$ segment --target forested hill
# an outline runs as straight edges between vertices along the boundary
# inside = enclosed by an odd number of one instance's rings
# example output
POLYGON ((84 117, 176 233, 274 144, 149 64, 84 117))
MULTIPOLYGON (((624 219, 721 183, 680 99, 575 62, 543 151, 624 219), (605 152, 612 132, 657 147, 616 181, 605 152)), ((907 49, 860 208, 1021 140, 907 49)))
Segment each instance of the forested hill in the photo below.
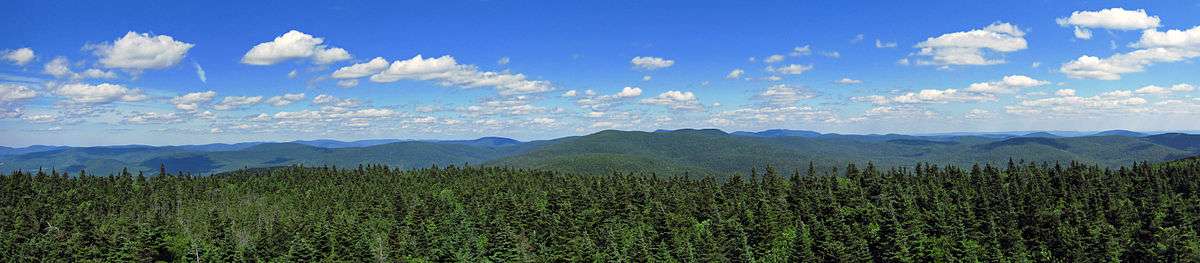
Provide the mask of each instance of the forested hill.
POLYGON ((745 167, 770 165, 789 171, 805 168, 810 162, 824 169, 850 162, 868 162, 881 167, 895 167, 924 162, 946 165, 969 165, 975 163, 1001 164, 1013 159, 1052 163, 1078 161, 1112 168, 1137 161, 1159 162, 1200 155, 1200 135, 1174 133, 1143 136, 1138 133, 1119 131, 1103 132, 1096 136, 1065 137, 1034 133, 1007 136, 985 135, 919 136, 893 134, 879 135, 848 135, 778 130, 753 133, 740 132, 731 134, 718 130, 685 130, 647 132, 627 131, 604 131, 588 135, 541 141, 525 142, 493 137, 460 141, 409 141, 377 140, 350 142, 324 141, 300 141, 288 143, 252 143, 186 146, 43 147, 35 149, 8 149, 9 155, 0 155, 0 171, 45 169, 76 173, 82 170, 103 175, 114 173, 126 168, 133 172, 157 173, 161 164, 169 171, 208 174, 245 168, 282 166, 296 164, 315 166, 355 166, 361 164, 383 164, 408 168, 470 164, 514 167, 589 174, 602 174, 615 171, 656 173, 662 175, 728 175, 736 172, 745 173, 745 167))
POLYGON ((995 166, 954 167, 919 164, 909 169, 885 170, 861 163, 836 170, 815 168, 788 174, 771 167, 757 173, 720 180, 710 177, 660 177, 640 173, 590 176, 494 167, 452 167, 410 170, 372 165, 341 169, 292 167, 244 170, 203 177, 168 175, 66 176, 61 174, 17 173, 0 176, 0 251, 0 261, 13 262, 242 262, 246 261, 301 262, 774 262, 1197 262, 1200 252, 1200 161, 1193 159, 1154 165, 1141 164, 1115 169, 1069 163, 1049 165, 1016 162, 995 166))

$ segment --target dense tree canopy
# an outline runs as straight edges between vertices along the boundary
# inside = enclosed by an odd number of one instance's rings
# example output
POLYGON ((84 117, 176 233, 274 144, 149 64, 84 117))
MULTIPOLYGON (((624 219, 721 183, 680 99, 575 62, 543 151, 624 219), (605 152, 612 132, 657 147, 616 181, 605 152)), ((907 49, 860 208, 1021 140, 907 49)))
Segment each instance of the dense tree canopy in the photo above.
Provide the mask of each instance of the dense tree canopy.
POLYGON ((870 164, 786 172, 769 167, 726 178, 663 177, 638 174, 587 176, 491 167, 456 167, 404 170, 382 166, 254 169, 203 177, 182 174, 94 176, 85 172, 62 174, 55 171, 18 172, 0 177, 0 259, 11 262, 62 261, 417 261, 678 261, 701 262, 797 261, 810 262, 875 261, 918 262, 943 261, 1200 261, 1200 160, 1162 164, 1140 164, 1113 170, 1078 164, 1010 163, 1005 167, 981 166, 965 168, 920 164, 912 168, 881 171, 870 164))

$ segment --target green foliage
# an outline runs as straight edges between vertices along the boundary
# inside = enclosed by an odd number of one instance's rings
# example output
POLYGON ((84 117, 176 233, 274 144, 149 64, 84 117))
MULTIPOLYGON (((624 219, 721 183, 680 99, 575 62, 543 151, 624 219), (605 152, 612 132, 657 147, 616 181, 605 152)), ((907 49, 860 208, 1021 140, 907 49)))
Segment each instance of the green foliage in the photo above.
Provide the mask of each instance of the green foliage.
POLYGON ((202 178, 184 174, 143 177, 126 173, 103 177, 75 174, 17 172, 0 177, 0 249, 0 261, 165 261, 169 262, 224 261, 407 261, 423 262, 444 261, 682 261, 723 262, 759 261, 828 262, 861 261, 932 262, 943 261, 1152 261, 1183 262, 1200 260, 1200 158, 1153 165, 1143 163, 1112 170, 1073 163, 1058 165, 1015 162, 1004 168, 982 165, 966 169, 925 164, 882 171, 872 163, 835 169, 811 168, 789 174, 772 167, 726 178, 618 174, 593 176, 493 167, 455 167, 406 170, 371 164, 351 169, 291 167, 241 170, 202 178))

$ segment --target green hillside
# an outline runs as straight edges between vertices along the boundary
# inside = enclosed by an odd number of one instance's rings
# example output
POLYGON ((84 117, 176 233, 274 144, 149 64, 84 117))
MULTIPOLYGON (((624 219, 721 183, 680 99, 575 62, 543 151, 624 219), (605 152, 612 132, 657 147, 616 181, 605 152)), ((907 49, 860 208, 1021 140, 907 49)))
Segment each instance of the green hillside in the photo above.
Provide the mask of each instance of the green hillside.
POLYGON ((1109 167, 1114 167, 1138 161, 1162 161, 1183 158, 1197 153, 1154 143, 1149 139, 1118 136, 1055 138, 1013 138, 1002 140, 977 137, 960 137, 947 141, 938 141, 907 138, 882 141, 876 138, 864 139, 849 137, 816 138, 804 137, 765 137, 731 136, 716 130, 679 130, 670 132, 643 132, 605 131, 586 136, 567 139, 543 148, 493 161, 487 164, 580 173, 596 173, 616 171, 650 171, 662 174, 678 175, 683 173, 721 175, 749 172, 744 169, 748 163, 760 168, 770 164, 788 172, 805 168, 811 162, 822 168, 832 168, 854 160, 868 161, 883 167, 904 166, 919 162, 947 165, 969 165, 975 163, 1005 164, 1010 158, 1041 162, 1068 162, 1073 160, 1109 167))
POLYGON ((646 132, 609 130, 588 135, 543 141, 523 142, 500 138, 484 138, 466 141, 407 141, 362 147, 338 147, 326 148, 298 143, 263 143, 235 150, 211 151, 180 147, 135 146, 71 148, 0 157, 3 171, 47 169, 72 172, 83 170, 99 174, 115 173, 126 167, 131 171, 157 173, 160 165, 165 165, 168 171, 207 174, 244 168, 283 166, 297 164, 312 166, 356 166, 360 164, 383 164, 408 168, 470 164, 517 167, 583 174, 610 174, 614 172, 644 172, 662 175, 680 175, 684 174, 725 176, 736 173, 748 173, 747 167, 763 167, 770 165, 785 171, 805 170, 810 163, 822 169, 838 167, 849 162, 869 162, 881 167, 899 167, 921 162, 943 165, 969 165, 975 163, 1003 164, 1012 159, 1051 163, 1077 161, 1108 167, 1143 161, 1156 162, 1184 158, 1200 154, 1200 135, 1168 134, 1143 137, 1118 136, 989 138, 976 136, 934 137, 899 135, 750 136, 730 134, 717 130, 685 130, 646 132))

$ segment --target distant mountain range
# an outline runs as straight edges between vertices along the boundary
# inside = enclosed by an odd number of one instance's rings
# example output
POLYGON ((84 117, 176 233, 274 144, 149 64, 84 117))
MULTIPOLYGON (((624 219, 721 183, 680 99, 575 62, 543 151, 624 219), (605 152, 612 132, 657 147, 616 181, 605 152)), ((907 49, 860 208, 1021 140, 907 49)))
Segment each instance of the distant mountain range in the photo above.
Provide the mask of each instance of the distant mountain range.
POLYGON ((1125 165, 1137 161, 1164 161, 1200 155, 1200 135, 1173 133, 1151 135, 1121 130, 1107 131, 1080 136, 1066 136, 1052 132, 915 135, 887 134, 856 135, 832 134, 795 130, 774 130, 726 133, 722 131, 684 129, 649 132, 608 130, 588 135, 527 142, 498 137, 486 137, 473 140, 427 141, 385 139, 344 142, 332 140, 167 146, 131 145, 92 147, 38 146, 19 148, 0 148, 0 171, 50 169, 78 173, 81 169, 94 174, 110 174, 125 168, 135 172, 156 173, 161 164, 171 172, 207 174, 244 168, 280 166, 298 164, 313 166, 329 165, 346 167, 370 163, 412 168, 419 167, 457 165, 492 165, 542 169, 585 174, 605 174, 615 172, 652 172, 660 174, 708 174, 717 175, 741 172, 747 167, 771 165, 789 171, 806 169, 810 162, 823 169, 842 166, 849 162, 869 162, 882 167, 909 166, 921 161, 936 164, 969 165, 975 163, 1003 164, 1010 159, 1044 162, 1084 161, 1110 167, 1125 165))

